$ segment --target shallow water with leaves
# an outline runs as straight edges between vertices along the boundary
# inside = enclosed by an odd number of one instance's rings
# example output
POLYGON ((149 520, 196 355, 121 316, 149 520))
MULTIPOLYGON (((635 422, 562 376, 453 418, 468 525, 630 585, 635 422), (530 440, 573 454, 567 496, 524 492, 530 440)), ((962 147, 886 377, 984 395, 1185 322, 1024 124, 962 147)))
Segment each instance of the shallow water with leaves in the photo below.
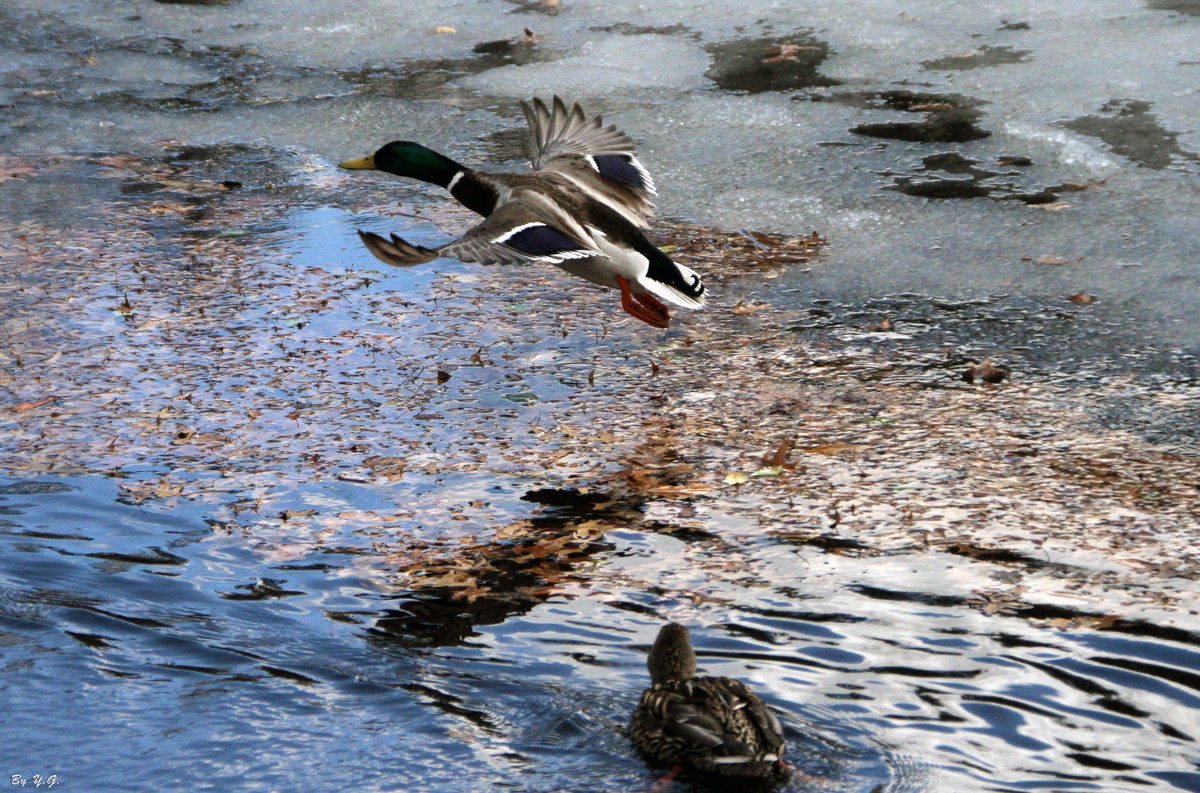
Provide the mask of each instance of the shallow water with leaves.
POLYGON ((704 670, 747 679, 782 716, 797 772, 791 791, 1199 790, 1200 622, 1196 615, 1198 471, 1185 424, 1195 387, 1185 380, 1145 382, 1096 365, 1082 372, 1053 370, 1036 349, 1008 353, 1018 373, 998 385, 963 382, 962 371, 1021 318, 1044 330, 1071 313, 998 297, 965 306, 909 295, 861 306, 768 303, 771 283, 823 267, 820 240, 662 224, 658 241, 710 277, 715 304, 659 334, 619 318, 611 297, 547 272, 458 265, 384 270, 359 247, 354 229, 395 230, 418 242, 439 239, 470 218, 411 193, 400 211, 394 190, 293 161, 286 184, 230 178, 276 166, 283 155, 253 149, 201 150, 168 143, 157 157, 67 155, 5 162, 4 306, 0 591, 4 773, 54 780, 66 789, 278 789, 611 791, 648 789, 654 780, 622 733, 646 677, 645 652, 664 619, 690 624, 704 670))

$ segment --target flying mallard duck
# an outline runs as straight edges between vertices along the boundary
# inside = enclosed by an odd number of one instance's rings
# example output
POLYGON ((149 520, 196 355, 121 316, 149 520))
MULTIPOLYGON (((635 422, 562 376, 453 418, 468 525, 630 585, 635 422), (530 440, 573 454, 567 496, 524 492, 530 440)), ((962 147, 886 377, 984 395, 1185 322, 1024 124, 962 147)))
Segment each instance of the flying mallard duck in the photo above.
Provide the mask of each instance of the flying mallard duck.
POLYGON ((647 659, 652 685, 644 691, 631 719, 629 730, 635 747, 651 761, 671 766, 671 772, 659 785, 667 782, 684 769, 718 776, 767 779, 786 772, 789 767, 781 759, 785 739, 780 722, 757 695, 741 682, 723 677, 696 676, 697 664, 688 629, 678 623, 669 623, 661 629, 647 659))
POLYGON ((671 318, 665 301, 693 310, 705 305, 705 288, 696 272, 673 261, 645 238, 640 229, 647 227, 656 193, 651 177, 635 156, 635 143, 613 125, 603 126, 600 116, 588 121, 578 103, 569 110, 556 95, 549 109, 540 99, 521 104, 530 128, 528 146, 533 173, 483 173, 414 142, 390 142, 371 155, 342 162, 340 168, 378 170, 443 186, 462 204, 486 218, 458 239, 433 249, 412 245, 393 233, 390 240, 368 232, 358 232, 368 250, 383 262, 404 267, 444 256, 485 264, 549 263, 599 285, 620 290, 623 310, 654 327, 667 327, 671 318))

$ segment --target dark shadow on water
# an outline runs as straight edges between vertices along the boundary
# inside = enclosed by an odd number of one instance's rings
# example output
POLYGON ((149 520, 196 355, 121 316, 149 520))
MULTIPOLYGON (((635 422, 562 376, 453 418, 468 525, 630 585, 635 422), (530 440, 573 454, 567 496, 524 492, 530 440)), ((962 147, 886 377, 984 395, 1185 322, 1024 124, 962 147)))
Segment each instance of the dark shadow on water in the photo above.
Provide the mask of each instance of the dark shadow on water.
POLYGON ((920 66, 927 70, 964 70, 1020 63, 1028 60, 1033 51, 1018 49, 1003 45, 997 46, 985 45, 969 52, 946 56, 941 58, 923 61, 920 66))
POLYGON ((1072 120, 1062 122, 1062 126, 1075 132, 1100 139, 1115 153, 1148 168, 1157 169, 1168 168, 1178 160, 1200 161, 1200 155, 1181 146, 1178 140, 1180 134, 1164 127, 1156 114, 1151 112, 1152 103, 1143 100, 1113 99, 1103 105, 1097 115, 1082 116, 1072 120))
POLYGON ((706 49, 712 58, 712 65, 705 74, 721 89, 754 93, 773 91, 788 91, 837 85, 839 81, 821 74, 818 67, 829 55, 829 45, 814 36, 811 31, 798 31, 789 35, 742 38, 707 44, 706 49))

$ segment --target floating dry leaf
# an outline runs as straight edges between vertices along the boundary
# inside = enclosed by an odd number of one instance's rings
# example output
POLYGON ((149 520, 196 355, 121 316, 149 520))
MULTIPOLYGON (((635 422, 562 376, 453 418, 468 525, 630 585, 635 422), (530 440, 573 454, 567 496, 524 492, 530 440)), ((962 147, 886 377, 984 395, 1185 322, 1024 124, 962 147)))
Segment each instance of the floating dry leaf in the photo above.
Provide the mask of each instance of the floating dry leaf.
POLYGON ((774 450, 763 455, 761 461, 764 466, 779 468, 794 468, 794 466, 788 462, 788 454, 794 442, 794 436, 788 436, 782 440, 774 450))
POLYGON ((29 411, 56 401, 59 398, 51 396, 42 399, 36 402, 18 404, 11 409, 16 412, 22 412, 29 411))
POLYGON ((785 468, 782 466, 771 466, 758 469, 749 476, 754 477, 769 477, 780 476, 785 472, 785 468))

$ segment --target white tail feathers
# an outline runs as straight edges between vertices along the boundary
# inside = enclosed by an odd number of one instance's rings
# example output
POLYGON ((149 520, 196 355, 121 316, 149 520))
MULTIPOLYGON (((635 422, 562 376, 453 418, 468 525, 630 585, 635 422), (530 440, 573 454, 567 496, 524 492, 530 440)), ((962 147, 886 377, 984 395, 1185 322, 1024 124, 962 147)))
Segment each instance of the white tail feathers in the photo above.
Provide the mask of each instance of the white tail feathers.
MULTIPOLYGON (((704 290, 698 297, 693 297, 666 283, 644 276, 636 280, 638 286, 660 298, 687 309, 699 309, 707 303, 704 290)), ((696 272, 683 265, 673 262, 672 264, 678 269, 684 281, 692 283, 699 283, 700 277, 696 272)))
POLYGON ((777 762, 780 756, 771 752, 759 755, 751 756, 744 755, 728 756, 713 758, 712 763, 719 765, 727 765, 748 763, 777 762))

